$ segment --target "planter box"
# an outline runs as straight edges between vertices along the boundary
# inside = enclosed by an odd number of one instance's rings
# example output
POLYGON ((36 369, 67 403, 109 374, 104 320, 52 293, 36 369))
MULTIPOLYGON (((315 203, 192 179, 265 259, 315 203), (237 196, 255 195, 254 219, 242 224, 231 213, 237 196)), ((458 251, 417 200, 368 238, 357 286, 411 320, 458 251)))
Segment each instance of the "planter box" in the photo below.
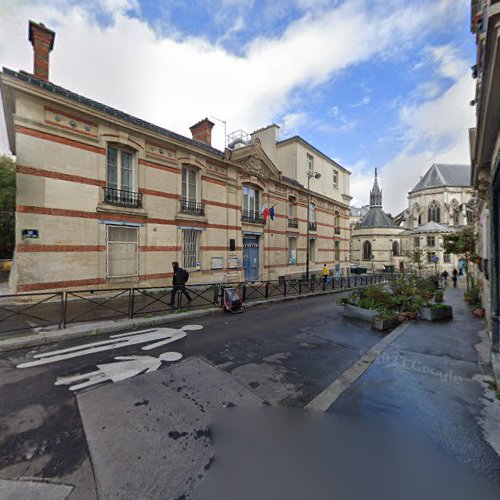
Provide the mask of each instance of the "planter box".
POLYGON ((375 317, 373 317, 372 322, 372 327, 375 329, 382 331, 388 330, 394 328, 398 325, 398 321, 393 319, 387 319, 375 317))
POLYGON ((344 308, 343 315, 349 317, 360 319, 364 321, 371 322, 373 318, 377 315, 377 311, 375 311, 348 304, 344 304, 344 308))
POLYGON ((434 308, 425 306, 420 309, 420 315, 421 319, 429 321, 434 321, 452 318, 453 317, 452 310, 452 306, 443 306, 438 308, 434 308))

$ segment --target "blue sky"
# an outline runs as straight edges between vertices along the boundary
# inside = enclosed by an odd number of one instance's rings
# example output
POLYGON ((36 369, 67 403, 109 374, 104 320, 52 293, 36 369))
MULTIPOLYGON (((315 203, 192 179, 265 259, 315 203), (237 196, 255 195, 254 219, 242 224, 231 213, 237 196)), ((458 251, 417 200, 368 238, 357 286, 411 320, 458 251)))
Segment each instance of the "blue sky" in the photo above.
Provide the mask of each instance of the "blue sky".
MULTIPOLYGON (((405 207, 406 193, 433 162, 468 162, 467 128, 474 125, 474 110, 468 104, 474 93, 470 72, 475 56, 474 40, 469 31, 469 2, 465 0, 210 0, 179 1, 99 0, 81 2, 74 0, 3 0, 0 4, 0 64, 15 69, 31 70, 31 48, 26 37, 28 19, 40 20, 57 32, 51 63, 51 80, 58 84, 189 136, 189 126, 208 114, 227 121, 228 132, 241 128, 249 132, 273 122, 280 124, 282 139, 297 133, 352 171, 351 193, 356 204, 366 203, 374 169, 378 166, 387 209, 393 213, 405 207)), ((216 146, 223 146, 223 127, 217 122, 215 137, 216 146)), ((0 151, 8 152, 2 124, 0 128, 0 151)))

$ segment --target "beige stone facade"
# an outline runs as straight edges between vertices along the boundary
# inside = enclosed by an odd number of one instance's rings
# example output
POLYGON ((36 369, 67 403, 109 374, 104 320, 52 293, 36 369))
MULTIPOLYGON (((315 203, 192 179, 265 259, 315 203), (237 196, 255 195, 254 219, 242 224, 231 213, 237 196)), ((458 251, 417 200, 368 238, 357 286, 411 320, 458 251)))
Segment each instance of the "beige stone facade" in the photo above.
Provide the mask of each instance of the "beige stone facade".
MULTIPOLYGON (((271 161, 258 136, 239 149, 220 151, 210 146, 211 123, 206 119, 192 127, 193 139, 186 138, 74 94, 26 73, 5 70, 0 76, 10 147, 17 160, 16 248, 10 287, 16 291, 163 286, 170 283, 172 260, 191 271, 190 283, 251 279, 276 279, 280 276, 304 272, 306 250, 307 192, 300 182, 283 176, 279 160, 271 161), (274 206, 275 216, 264 223, 260 209, 265 205, 274 206)), ((342 173, 338 196, 330 197, 320 192, 312 193, 314 228, 310 231, 311 271, 320 270, 323 264, 345 268, 349 237, 348 172, 339 166, 342 173)))

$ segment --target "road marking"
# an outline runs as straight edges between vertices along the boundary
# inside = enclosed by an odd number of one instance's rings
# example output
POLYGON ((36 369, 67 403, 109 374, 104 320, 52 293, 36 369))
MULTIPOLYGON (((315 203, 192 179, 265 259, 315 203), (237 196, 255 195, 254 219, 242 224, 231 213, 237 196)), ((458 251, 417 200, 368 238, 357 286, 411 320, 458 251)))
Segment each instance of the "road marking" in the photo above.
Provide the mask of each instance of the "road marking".
POLYGON ((370 367, 373 362, 385 349, 390 344, 400 336, 412 323, 406 322, 397 327, 389 334, 376 344, 356 362, 339 376, 335 381, 305 406, 303 409, 317 411, 327 411, 338 398, 370 367))
POLYGON ((80 374, 72 376, 65 376, 57 378, 54 385, 70 385, 69 390, 74 391, 107 381, 116 382, 130 378, 140 374, 155 371, 161 366, 162 361, 167 361, 171 362, 176 361, 182 358, 182 354, 175 352, 167 352, 161 354, 158 358, 144 355, 140 356, 119 356, 115 357, 115 362, 97 365, 98 370, 84 374, 80 374), (75 382, 81 382, 75 385, 71 385, 75 382))
POLYGON ((95 342, 35 355, 34 360, 17 365, 18 368, 26 368, 48 364, 95 353, 152 342, 152 344, 142 347, 143 350, 149 350, 181 339, 187 336, 186 331, 191 331, 203 329, 202 325, 186 325, 179 329, 167 328, 152 329, 113 336, 111 339, 95 342))

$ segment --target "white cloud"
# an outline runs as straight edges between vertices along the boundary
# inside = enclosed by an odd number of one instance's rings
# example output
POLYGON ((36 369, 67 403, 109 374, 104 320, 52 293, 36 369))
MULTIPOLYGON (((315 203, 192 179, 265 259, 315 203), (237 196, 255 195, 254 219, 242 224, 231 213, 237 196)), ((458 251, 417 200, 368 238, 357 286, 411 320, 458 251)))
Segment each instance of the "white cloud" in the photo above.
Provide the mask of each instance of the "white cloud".
MULTIPOLYGON (((403 45, 441 24, 442 14, 448 15, 455 0, 443 0, 408 6, 398 2, 387 10, 385 1, 352 0, 315 16, 309 13, 291 23, 281 37, 260 37, 251 43, 243 56, 239 57, 199 37, 174 38, 160 35, 145 21, 128 15, 128 9, 137 9, 136 0, 100 0, 100 7, 108 9, 112 20, 104 27, 97 22, 97 9, 93 3, 76 5, 68 0, 54 0, 50 2, 4 0, 3 15, 0 21, 0 59, 8 68, 32 70, 32 52, 26 36, 28 18, 38 20, 57 31, 54 51, 51 56, 51 80, 69 89, 183 134, 189 134, 188 127, 204 116, 215 115, 227 121, 229 131, 240 128, 251 131, 271 121, 276 117, 294 113, 290 96, 295 89, 309 87, 327 81, 333 73, 388 51, 390 47, 403 45)), ((214 132, 215 146, 222 147, 224 143, 222 127, 215 127, 214 132)))

